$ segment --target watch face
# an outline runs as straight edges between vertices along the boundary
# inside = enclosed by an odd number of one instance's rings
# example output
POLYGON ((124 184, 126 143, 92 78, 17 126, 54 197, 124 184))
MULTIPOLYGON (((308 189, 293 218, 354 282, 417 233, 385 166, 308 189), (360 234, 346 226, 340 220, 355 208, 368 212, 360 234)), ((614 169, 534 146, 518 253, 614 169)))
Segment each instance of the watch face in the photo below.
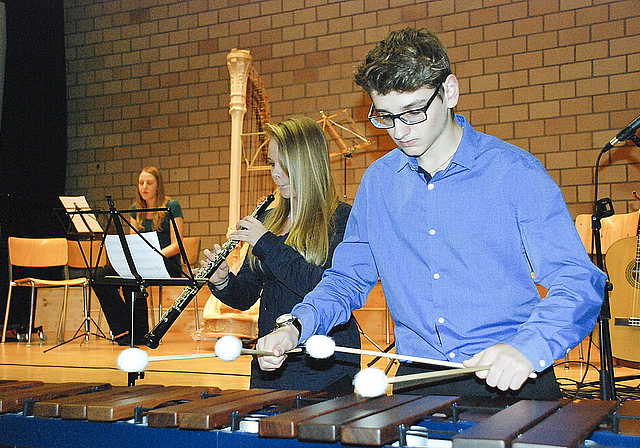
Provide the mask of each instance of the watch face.
POLYGON ((291 314, 286 314, 279 316, 276 320, 276 324, 278 325, 282 325, 293 322, 293 320, 296 318, 291 314))

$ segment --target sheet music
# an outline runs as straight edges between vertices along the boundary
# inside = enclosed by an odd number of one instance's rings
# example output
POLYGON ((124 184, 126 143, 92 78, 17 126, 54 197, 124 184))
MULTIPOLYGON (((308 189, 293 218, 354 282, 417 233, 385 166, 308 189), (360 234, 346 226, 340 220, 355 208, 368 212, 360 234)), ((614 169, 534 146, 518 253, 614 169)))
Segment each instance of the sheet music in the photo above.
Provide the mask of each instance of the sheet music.
POLYGON ((71 212, 91 210, 85 196, 60 196, 59 198, 68 213, 77 232, 82 233, 102 233, 103 231, 94 214, 83 214, 71 213, 71 212))
MULTIPOLYGON (((158 279, 171 278, 165 266, 163 257, 159 254, 152 250, 142 238, 148 240, 157 250, 161 250, 157 232, 146 232, 139 235, 135 234, 125 235, 134 263, 136 269, 143 279, 158 279)), ((118 235, 106 235, 105 242, 107 253, 111 264, 121 278, 133 279, 134 277, 130 270, 121 244, 118 235)))

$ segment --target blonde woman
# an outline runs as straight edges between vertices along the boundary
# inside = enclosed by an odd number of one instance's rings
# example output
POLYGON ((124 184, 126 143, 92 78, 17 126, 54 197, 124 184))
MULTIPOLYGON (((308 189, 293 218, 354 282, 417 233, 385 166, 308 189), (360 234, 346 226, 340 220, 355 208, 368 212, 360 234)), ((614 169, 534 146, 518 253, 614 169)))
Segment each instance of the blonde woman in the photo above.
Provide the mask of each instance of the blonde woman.
MULTIPOLYGON (((100 302, 114 339, 120 345, 130 345, 131 341, 130 333, 131 327, 131 296, 134 289, 129 287, 123 287, 124 300, 121 296, 117 285, 93 284, 93 289, 100 302)), ((164 262, 171 277, 181 277, 181 263, 178 243, 176 235, 171 223, 168 212, 164 211, 149 212, 131 212, 132 224, 140 232, 146 232, 157 231, 162 254, 169 259, 164 262)), ((168 208, 174 217, 178 233, 182 236, 184 227, 184 221, 180 203, 165 194, 162 175, 156 167, 144 167, 139 174, 138 179, 136 200, 131 209, 162 208, 168 208)), ((134 345, 142 344, 142 337, 149 331, 147 303, 145 297, 135 301, 134 318, 134 345)), ((112 267, 108 266, 103 269, 101 275, 116 275, 112 267)))
MULTIPOLYGON (((270 138, 268 155, 270 160, 272 177, 279 190, 278 206, 268 212, 263 222, 251 216, 247 216, 237 223, 237 229, 229 238, 250 243, 251 249, 237 276, 230 272, 226 262, 210 277, 209 286, 213 294, 225 304, 240 310, 249 309, 260 297, 259 337, 273 331, 273 322, 299 302, 320 280, 325 270, 330 267, 334 249, 342 239, 350 209, 349 205, 340 201, 331 175, 327 145, 323 130, 314 120, 303 117, 295 117, 274 125, 268 125, 267 132, 270 138)), ((353 392, 352 378, 360 369, 359 355, 337 354, 329 360, 315 360, 305 355, 291 355, 282 369, 272 372, 260 371, 256 359, 252 361, 251 388, 326 390, 335 396, 353 392)), ((356 323, 352 316, 347 323, 335 328, 330 334, 340 346, 360 347, 360 338, 356 323)), ((208 257, 213 258, 211 252, 205 251, 208 257)), ((215 244, 216 253, 221 249, 215 244)))

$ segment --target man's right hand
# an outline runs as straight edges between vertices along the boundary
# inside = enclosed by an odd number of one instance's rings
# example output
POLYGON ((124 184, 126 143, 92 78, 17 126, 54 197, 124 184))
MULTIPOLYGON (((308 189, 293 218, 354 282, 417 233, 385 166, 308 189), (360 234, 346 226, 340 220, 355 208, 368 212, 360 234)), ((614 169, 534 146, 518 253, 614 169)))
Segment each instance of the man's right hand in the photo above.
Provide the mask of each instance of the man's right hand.
POLYGON ((285 352, 296 347, 298 343, 299 334, 295 326, 291 325, 286 325, 259 339, 256 344, 256 349, 272 352, 275 356, 258 356, 258 362, 261 369, 267 371, 272 371, 281 367, 287 356, 285 352))

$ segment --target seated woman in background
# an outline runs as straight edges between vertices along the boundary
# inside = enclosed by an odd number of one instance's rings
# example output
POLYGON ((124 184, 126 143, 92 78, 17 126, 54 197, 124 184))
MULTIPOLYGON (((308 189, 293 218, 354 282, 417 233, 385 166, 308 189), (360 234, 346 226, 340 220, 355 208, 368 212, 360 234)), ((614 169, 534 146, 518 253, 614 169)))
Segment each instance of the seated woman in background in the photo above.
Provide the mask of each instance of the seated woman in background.
MULTIPOLYGON (((135 288, 129 287, 123 287, 124 300, 120 294, 118 285, 92 284, 93 289, 100 302, 114 339, 120 345, 130 345, 131 315, 131 296, 135 288)), ((167 211, 148 212, 131 212, 132 224, 141 232, 157 231, 162 254, 170 260, 165 260, 165 265, 171 277, 181 277, 180 251, 177 239, 167 211)), ((143 168, 138 177, 136 200, 131 209, 158 208, 168 208, 173 215, 179 234, 182 235, 184 230, 184 221, 181 207, 179 202, 165 195, 163 179, 158 169, 152 166, 143 168)), ((146 298, 135 301, 134 320, 134 344, 138 345, 142 343, 142 338, 149 330, 146 298)), ((109 264, 99 272, 97 276, 117 275, 109 264)), ((130 233, 135 233, 132 228, 130 233)))
MULTIPOLYGON (((312 119, 296 116, 277 125, 268 125, 267 132, 270 138, 268 152, 273 180, 279 189, 279 199, 276 207, 268 211, 263 223, 258 219, 248 216, 239 221, 230 239, 248 242, 252 247, 237 275, 230 273, 228 265, 224 262, 209 280, 209 287, 214 295, 224 303, 236 309, 247 310, 260 298, 258 329, 260 338, 272 330, 277 317, 290 311, 320 280, 324 271, 330 267, 334 249, 342 239, 351 206, 340 201, 331 175, 327 143, 322 128, 312 119)), ((262 371, 254 358, 251 365, 251 388, 293 389, 318 391, 325 390, 335 396, 353 393, 352 378, 360 369, 360 355, 336 353, 334 357, 324 360, 314 359, 302 354, 291 355, 285 367, 273 372, 262 371)), ((354 316, 345 324, 337 327, 329 334, 339 346, 360 347, 360 336, 354 316)), ((206 256, 213 260, 214 255, 205 249, 206 256)), ((221 250, 217 243, 214 247, 216 253, 221 250)))

